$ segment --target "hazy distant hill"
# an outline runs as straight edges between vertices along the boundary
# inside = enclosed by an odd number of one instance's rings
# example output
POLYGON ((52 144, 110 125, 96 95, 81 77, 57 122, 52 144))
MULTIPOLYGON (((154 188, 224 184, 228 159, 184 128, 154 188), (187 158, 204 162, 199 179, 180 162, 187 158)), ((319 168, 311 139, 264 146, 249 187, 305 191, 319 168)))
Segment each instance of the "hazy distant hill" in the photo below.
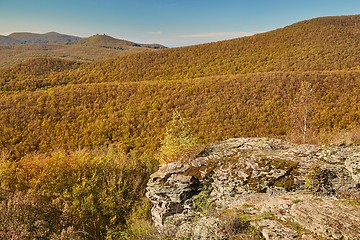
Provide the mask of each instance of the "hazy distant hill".
POLYGON ((7 36, 9 37, 16 40, 20 41, 21 43, 28 44, 37 44, 58 43, 69 43, 78 41, 81 39, 80 37, 62 34, 55 32, 51 32, 43 34, 34 33, 26 32, 17 32, 9 35, 7 36))
POLYGON ((130 49, 130 47, 140 47, 158 49, 162 49, 166 48, 165 46, 158 44, 143 44, 135 43, 130 41, 119 39, 117 39, 107 35, 95 35, 88 38, 85 38, 77 42, 76 44, 83 45, 96 46, 108 48, 126 49, 130 49))
POLYGON ((6 45, 21 44, 22 42, 7 36, 0 35, 0 45, 6 45))
POLYGON ((89 45, 95 46, 114 47, 119 47, 132 46, 135 44, 134 43, 129 41, 117 39, 110 36, 105 35, 101 35, 97 34, 88 38, 83 39, 76 44, 89 45))
POLYGON ((154 49, 161 49, 166 47, 158 44, 140 44, 103 35, 97 35, 87 38, 83 38, 52 32, 44 34, 26 33, 13 33, 8 36, 0 36, 0 67, 8 66, 30 59, 38 57, 48 57, 61 58, 70 60, 91 61, 98 61, 138 52, 147 51, 154 49))

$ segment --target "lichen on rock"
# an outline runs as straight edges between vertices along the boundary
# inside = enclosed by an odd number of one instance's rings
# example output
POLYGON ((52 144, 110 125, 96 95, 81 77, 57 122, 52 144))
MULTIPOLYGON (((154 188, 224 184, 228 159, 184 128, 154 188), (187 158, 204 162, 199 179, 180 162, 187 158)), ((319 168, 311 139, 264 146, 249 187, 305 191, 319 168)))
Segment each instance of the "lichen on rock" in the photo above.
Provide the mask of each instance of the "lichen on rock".
POLYGON ((175 162, 162 166, 157 172, 152 175, 149 181, 146 195, 153 202, 152 214, 153 220, 160 231, 173 238, 208 239, 229 239, 234 238, 233 233, 240 234, 246 234, 246 227, 242 229, 235 224, 229 233, 228 223, 221 217, 225 211, 232 211, 238 214, 246 214, 250 216, 249 226, 260 234, 251 233, 252 235, 268 239, 322 239, 360 239, 360 228, 358 224, 360 220, 359 199, 360 178, 359 153, 360 146, 332 146, 294 145, 278 139, 258 138, 237 138, 218 143, 206 148, 193 158, 187 161, 175 162), (351 198, 353 205, 337 200, 344 197, 351 198), (263 217, 264 213, 268 213, 273 217, 269 218, 263 217))

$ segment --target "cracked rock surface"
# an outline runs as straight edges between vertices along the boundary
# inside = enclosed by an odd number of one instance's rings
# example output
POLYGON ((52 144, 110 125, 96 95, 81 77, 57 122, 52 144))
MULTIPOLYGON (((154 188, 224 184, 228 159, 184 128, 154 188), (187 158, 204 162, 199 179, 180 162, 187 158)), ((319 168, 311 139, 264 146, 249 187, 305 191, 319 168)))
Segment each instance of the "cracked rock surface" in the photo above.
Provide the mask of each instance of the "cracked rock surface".
POLYGON ((146 194, 153 204, 152 217, 159 230, 174 239, 234 239, 249 236, 258 236, 251 239, 360 239, 360 209, 359 205, 360 195, 360 146, 332 146, 294 145, 281 140, 262 138, 237 138, 218 143, 206 148, 195 157, 184 162, 175 162, 162 166, 149 180, 146 194))

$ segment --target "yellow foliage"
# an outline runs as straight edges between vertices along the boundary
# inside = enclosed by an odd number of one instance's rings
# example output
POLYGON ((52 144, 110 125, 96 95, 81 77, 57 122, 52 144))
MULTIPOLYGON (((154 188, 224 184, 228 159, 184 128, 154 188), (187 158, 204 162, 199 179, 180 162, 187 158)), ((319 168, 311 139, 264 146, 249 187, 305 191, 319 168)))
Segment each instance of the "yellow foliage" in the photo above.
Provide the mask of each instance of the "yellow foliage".
POLYGON ((179 160, 180 157, 185 158, 187 157, 190 150, 196 147, 196 140, 190 133, 189 127, 185 122, 183 118, 176 109, 173 113, 172 120, 167 124, 166 129, 165 135, 162 141, 161 140, 161 145, 159 149, 159 159, 161 164, 168 163, 172 161, 179 160))
POLYGON ((37 238, 31 230, 36 228, 35 224, 40 221, 47 223, 38 227, 44 228, 44 238, 59 237, 76 232, 76 237, 101 239, 110 231, 125 227, 127 216, 131 214, 138 201, 142 198, 149 175, 154 171, 156 164, 149 159, 145 161, 134 159, 125 155, 121 148, 112 146, 107 149, 87 150, 81 150, 73 152, 58 151, 51 154, 31 154, 15 162, 4 159, 0 163, 0 180, 1 184, 0 215, 0 239, 7 239, 19 237, 28 232, 32 238, 37 238), (12 231, 8 230, 20 225, 25 228, 12 231))

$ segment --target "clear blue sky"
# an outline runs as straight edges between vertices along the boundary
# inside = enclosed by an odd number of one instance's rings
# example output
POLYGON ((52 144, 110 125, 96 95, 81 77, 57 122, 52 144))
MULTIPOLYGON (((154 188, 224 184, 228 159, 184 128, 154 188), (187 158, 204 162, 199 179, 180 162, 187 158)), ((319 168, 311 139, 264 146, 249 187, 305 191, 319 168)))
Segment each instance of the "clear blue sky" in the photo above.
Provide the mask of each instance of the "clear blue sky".
POLYGON ((24 31, 42 33, 53 31, 85 37, 99 33, 142 43, 160 43, 172 47, 233 38, 249 34, 271 30, 291 24, 298 21, 321 16, 344 15, 356 14, 360 13, 360 0, 0 0, 0 35, 7 35, 13 32, 24 31))

